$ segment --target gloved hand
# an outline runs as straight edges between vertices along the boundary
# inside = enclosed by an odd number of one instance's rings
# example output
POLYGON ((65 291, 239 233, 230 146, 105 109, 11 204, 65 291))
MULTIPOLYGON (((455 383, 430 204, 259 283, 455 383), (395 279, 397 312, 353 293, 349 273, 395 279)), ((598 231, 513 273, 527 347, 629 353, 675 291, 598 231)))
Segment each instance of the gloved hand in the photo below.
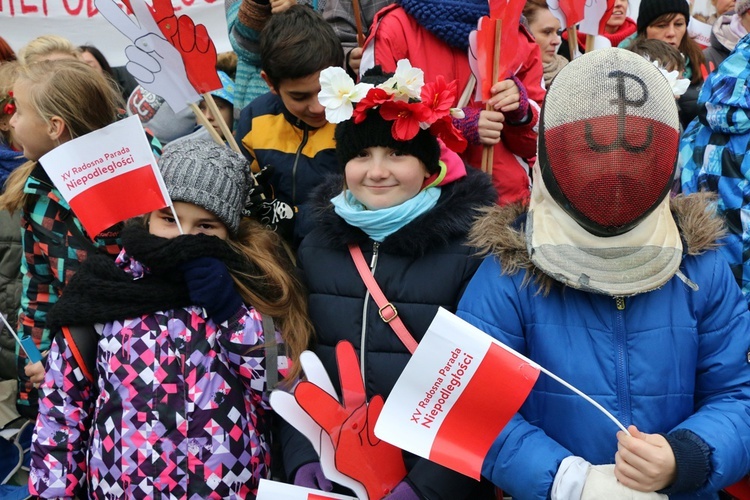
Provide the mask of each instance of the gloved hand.
POLYGON ((242 298, 236 290, 231 276, 226 266, 221 260, 211 257, 201 257, 185 263, 180 266, 183 272, 191 300, 194 304, 205 308, 208 314, 217 325, 228 319, 239 310, 243 303, 242 298))
POLYGON ((641 492, 627 487, 621 484, 616 478, 614 474, 615 464, 590 466, 581 496, 581 500, 597 500, 606 498, 608 500, 667 500, 668 496, 654 492, 641 492))
POLYGON ((505 113, 505 117, 510 123, 515 124, 525 123, 528 117, 530 103, 529 105, 528 93, 523 83, 514 75, 509 78, 516 84, 519 93, 518 108, 515 110, 505 113))
POLYGON ((295 485, 327 492, 331 492, 333 489, 333 484, 325 476, 321 467, 320 462, 310 462, 299 467, 295 475, 294 480, 295 485))
POLYGON ((401 481, 392 491, 388 496, 384 497, 384 500, 420 500, 420 497, 409 484, 405 481, 401 481))

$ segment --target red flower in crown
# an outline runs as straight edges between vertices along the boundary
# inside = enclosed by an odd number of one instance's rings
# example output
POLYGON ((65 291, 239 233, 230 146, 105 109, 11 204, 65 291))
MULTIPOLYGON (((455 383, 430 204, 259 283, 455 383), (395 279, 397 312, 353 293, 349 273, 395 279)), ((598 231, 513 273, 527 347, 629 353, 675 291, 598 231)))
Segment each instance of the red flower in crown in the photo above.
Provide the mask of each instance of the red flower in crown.
POLYGON ((431 133, 442 140, 448 148, 458 153, 464 152, 468 144, 466 140, 458 129, 453 124, 452 118, 450 114, 448 114, 431 125, 430 130, 431 133))
POLYGON ((421 101, 430 111, 430 116, 425 122, 431 125, 446 116, 450 116, 450 110, 455 99, 457 84, 456 79, 448 84, 442 75, 438 75, 434 82, 425 83, 421 91, 421 101))
POLYGON ((7 101, 3 107, 3 113, 7 115, 11 115, 11 114, 15 113, 16 109, 14 98, 13 91, 8 91, 8 95, 5 99, 0 99, 0 102, 7 101))
POLYGON ((392 99, 392 95, 382 88, 374 87, 369 90, 364 98, 358 102, 353 112, 353 120, 355 124, 361 123, 366 117, 369 110, 379 106, 392 99))
POLYGON ((392 100, 383 103, 380 108, 380 113, 383 119, 394 122, 392 126, 392 134, 394 138, 400 141, 407 141, 413 139, 418 133, 420 129, 420 123, 425 122, 430 116, 431 112, 427 106, 420 102, 411 103, 406 101, 396 101, 392 100))

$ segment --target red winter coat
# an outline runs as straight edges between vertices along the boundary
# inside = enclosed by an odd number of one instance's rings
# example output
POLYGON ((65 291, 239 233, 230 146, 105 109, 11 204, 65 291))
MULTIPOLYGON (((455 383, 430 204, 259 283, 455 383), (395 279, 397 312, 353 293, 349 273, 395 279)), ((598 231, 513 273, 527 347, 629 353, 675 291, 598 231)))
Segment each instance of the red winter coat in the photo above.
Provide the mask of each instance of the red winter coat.
MULTIPOLYGON (((394 72, 399 59, 408 59, 413 67, 423 69, 426 82, 435 80, 436 76, 443 75, 447 81, 458 80, 459 97, 468 82, 471 72, 466 51, 450 46, 423 27, 400 6, 392 5, 383 9, 376 15, 371 32, 365 44, 361 72, 375 65, 380 65, 384 72, 394 72)), ((530 121, 523 125, 504 125, 501 142, 494 147, 493 182, 498 192, 498 202, 502 204, 524 201, 530 194, 530 166, 536 155, 539 110, 545 95, 541 57, 538 46, 525 28, 519 25, 518 30, 519 42, 513 66, 518 68, 514 75, 524 84, 528 94, 532 116, 530 121)), ((480 168, 483 146, 478 143, 475 123, 472 130, 462 129, 470 144, 462 156, 467 163, 476 168, 480 168)), ((484 104, 471 98, 468 106, 475 110, 484 108, 484 104)), ((467 113, 467 120, 473 115, 477 113, 467 113)))

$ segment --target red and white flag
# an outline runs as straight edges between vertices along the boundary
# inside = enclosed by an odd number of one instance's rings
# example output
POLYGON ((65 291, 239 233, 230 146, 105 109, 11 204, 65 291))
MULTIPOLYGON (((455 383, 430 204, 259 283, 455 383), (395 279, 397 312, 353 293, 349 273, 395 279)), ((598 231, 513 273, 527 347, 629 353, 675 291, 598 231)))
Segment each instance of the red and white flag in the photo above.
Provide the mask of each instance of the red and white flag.
POLYGON ((91 237, 121 221, 171 205, 171 201, 145 133, 138 117, 134 115, 103 128, 62 144, 40 158, 40 162, 54 184, 68 203, 91 237))
POLYGON ((264 479, 260 479, 257 500, 356 500, 356 498, 332 493, 324 492, 284 483, 276 482, 264 479))
POLYGON ((476 479, 480 479, 482 463, 492 444, 503 428, 518 410, 529 394, 540 373, 539 365, 506 346, 458 317, 441 308, 391 392, 376 424, 375 433, 377 437, 403 449, 476 479))

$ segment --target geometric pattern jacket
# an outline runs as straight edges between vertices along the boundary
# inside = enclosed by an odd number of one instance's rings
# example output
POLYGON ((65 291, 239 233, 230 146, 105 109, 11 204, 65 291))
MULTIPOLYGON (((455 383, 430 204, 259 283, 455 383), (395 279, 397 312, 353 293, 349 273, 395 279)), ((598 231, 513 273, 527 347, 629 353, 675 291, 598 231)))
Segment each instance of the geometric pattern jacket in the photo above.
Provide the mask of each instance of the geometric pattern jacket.
MULTIPOLYGON (((27 181, 23 191, 31 198, 22 211, 21 221, 23 256, 21 270, 23 283, 19 321, 19 337, 32 337, 40 352, 49 349, 51 343, 50 332, 46 325, 47 314, 57 300, 65 286, 78 269, 87 253, 83 243, 69 232, 65 219, 69 216, 82 234, 86 234, 80 222, 60 193, 52 184, 41 164, 37 164, 27 181)), ((19 407, 27 417, 35 417, 37 393, 22 370, 27 360, 23 350, 17 350, 17 362, 19 377, 19 407)), ((96 237, 92 243, 103 252, 115 257, 119 251, 119 232, 108 229, 96 237)))
MULTIPOLYGON (((254 308, 243 306, 227 321, 217 326, 199 307, 193 306, 152 313, 135 318, 94 325, 101 338, 98 343, 96 388, 84 377, 69 347, 55 341, 50 350, 46 375, 40 391, 40 409, 33 438, 30 483, 32 492, 43 498, 160 498, 171 499, 254 498, 260 478, 269 477, 269 407, 267 397, 264 339, 261 316, 254 308)), ((144 268, 122 253, 117 262, 137 279, 144 268)), ((279 378, 286 374, 286 359, 279 354, 279 378)))
POLYGON ((681 177, 682 191, 687 194, 705 190, 718 194, 717 208, 727 224, 728 234, 721 241, 720 251, 728 261, 737 282, 741 288, 746 300, 750 303, 750 221, 748 217, 750 206, 750 98, 746 83, 750 77, 750 38, 746 37, 737 44, 734 51, 706 80, 699 98, 700 111, 698 120, 694 120, 686 130, 680 142, 679 164, 682 168, 681 177))

